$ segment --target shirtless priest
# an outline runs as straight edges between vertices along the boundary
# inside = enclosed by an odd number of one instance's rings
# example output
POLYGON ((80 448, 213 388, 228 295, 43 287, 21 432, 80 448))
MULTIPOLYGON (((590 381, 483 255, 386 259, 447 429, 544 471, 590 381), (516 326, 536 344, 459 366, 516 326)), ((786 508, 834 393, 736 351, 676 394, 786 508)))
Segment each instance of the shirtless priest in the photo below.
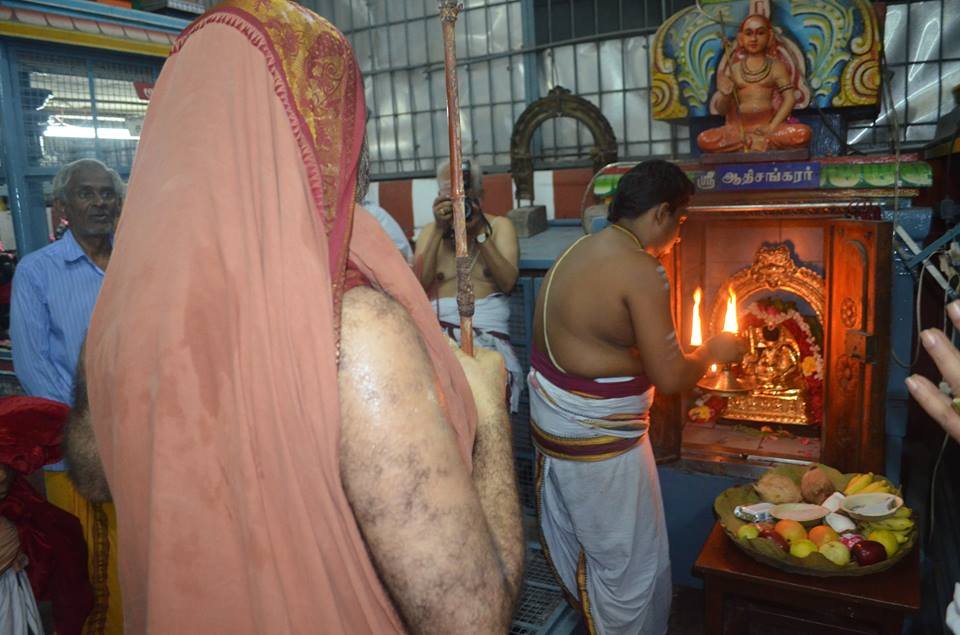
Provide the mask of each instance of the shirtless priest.
POLYGON ((528 376, 532 435, 538 451, 538 497, 539 521, 548 554, 569 596, 575 599, 592 632, 665 634, 671 598, 668 544, 657 472, 647 433, 655 388, 671 394, 693 387, 709 364, 737 361, 745 351, 744 343, 729 333, 715 337, 688 356, 680 350, 669 306, 669 282, 658 258, 668 253, 677 239, 694 186, 680 169, 668 162, 656 160, 640 163, 623 176, 608 213, 609 227, 579 240, 561 256, 547 274, 535 308, 532 368, 528 376))

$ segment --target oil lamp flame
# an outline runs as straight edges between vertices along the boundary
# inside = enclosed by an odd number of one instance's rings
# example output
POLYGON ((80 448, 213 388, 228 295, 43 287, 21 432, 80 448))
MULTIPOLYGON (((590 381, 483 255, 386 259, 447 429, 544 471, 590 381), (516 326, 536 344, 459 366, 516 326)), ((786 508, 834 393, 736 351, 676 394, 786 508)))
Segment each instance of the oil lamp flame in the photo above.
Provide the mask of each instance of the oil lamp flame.
POLYGON ((737 316, 737 298, 735 293, 732 288, 728 288, 728 297, 726 313, 722 330, 726 332, 734 333, 735 334, 739 332, 737 316))
POLYGON ((690 342, 690 346, 699 346, 703 344, 700 313, 700 309, 702 294, 700 287, 697 287, 693 295, 694 303, 692 317, 692 328, 690 342))

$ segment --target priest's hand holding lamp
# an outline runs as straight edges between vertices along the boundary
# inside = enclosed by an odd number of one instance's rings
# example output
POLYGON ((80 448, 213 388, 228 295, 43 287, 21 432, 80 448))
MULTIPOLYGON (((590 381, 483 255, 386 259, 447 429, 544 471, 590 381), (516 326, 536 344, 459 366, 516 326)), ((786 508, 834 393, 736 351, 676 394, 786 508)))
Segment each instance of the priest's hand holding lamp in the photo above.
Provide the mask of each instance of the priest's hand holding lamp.
MULTIPOLYGON (((746 351, 746 345, 738 335, 737 306, 736 295, 731 287, 728 291, 728 302, 722 332, 709 340, 698 349, 709 359, 720 363, 711 364, 706 375, 696 385, 704 391, 722 396, 730 396, 747 393, 754 388, 753 383, 738 376, 737 364, 746 351)), ((699 287, 694 294, 694 307, 691 340, 691 345, 697 345, 702 342, 701 323, 699 309, 701 293, 699 287)))

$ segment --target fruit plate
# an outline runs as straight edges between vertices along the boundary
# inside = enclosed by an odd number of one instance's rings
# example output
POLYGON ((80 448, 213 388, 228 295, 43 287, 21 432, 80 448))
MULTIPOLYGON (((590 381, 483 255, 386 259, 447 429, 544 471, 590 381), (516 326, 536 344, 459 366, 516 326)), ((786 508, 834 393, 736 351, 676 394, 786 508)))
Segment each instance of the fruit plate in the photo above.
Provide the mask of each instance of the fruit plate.
MULTIPOLYGON (((906 543, 901 544, 893 556, 875 564, 860 566, 853 559, 846 565, 836 565, 817 551, 804 558, 797 558, 784 551, 772 541, 764 538, 738 539, 737 532, 742 525, 749 524, 734 516, 734 509, 739 505, 751 505, 762 501, 751 484, 726 489, 715 499, 714 508, 720 523, 728 537, 743 551, 755 560, 792 573, 821 577, 840 576, 860 576, 881 572, 895 565, 911 552, 918 538, 916 526, 909 532, 906 543)), ((809 466, 797 465, 782 465, 768 471, 786 476, 799 485, 803 474, 809 466)), ((838 491, 843 491, 847 484, 857 474, 844 474, 825 465, 820 465, 838 491)))

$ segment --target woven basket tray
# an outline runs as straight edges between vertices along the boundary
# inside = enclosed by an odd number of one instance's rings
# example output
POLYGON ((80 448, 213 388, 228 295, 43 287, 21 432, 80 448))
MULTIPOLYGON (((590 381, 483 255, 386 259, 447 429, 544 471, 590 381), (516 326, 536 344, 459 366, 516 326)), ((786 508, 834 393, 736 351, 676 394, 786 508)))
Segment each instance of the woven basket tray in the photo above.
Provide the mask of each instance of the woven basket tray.
MULTIPOLYGON (((836 565, 817 552, 805 558, 797 558, 782 550, 770 540, 762 538, 743 540, 737 538, 737 530, 746 523, 735 516, 733 512, 738 505, 750 505, 761 501, 751 484, 726 489, 715 499, 714 509, 727 536, 743 551, 755 560, 792 573, 822 577, 837 576, 861 576, 883 571, 893 566, 909 554, 917 540, 917 531, 916 527, 909 533, 907 542, 903 543, 893 556, 873 565, 860 566, 853 560, 845 566, 836 565)), ((799 485, 802 475, 808 466, 785 465, 772 468, 770 472, 786 475, 799 485)), ((821 465, 839 492, 855 474, 843 474, 832 468, 821 465)))

